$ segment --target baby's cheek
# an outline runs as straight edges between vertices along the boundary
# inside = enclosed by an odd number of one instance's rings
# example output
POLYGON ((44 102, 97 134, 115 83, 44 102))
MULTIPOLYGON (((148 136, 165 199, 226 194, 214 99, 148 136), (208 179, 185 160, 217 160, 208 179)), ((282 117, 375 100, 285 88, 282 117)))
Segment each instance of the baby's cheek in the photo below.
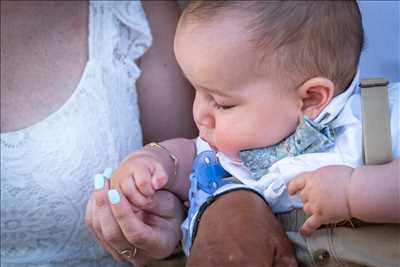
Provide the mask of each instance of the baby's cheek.
POLYGON ((239 159, 240 145, 240 143, 238 139, 233 136, 229 134, 226 134, 222 135, 218 135, 215 137, 216 145, 219 151, 223 153, 227 156, 233 159, 239 159))

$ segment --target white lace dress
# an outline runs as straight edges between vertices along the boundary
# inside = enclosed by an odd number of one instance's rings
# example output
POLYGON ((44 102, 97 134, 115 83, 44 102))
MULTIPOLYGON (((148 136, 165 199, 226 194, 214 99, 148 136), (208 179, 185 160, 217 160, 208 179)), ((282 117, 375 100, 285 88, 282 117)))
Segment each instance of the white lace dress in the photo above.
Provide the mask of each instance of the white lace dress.
POLYGON ((22 130, 1 134, 1 266, 33 266, 37 267, 52 266, 117 266, 116 262, 102 250, 88 231, 84 223, 84 215, 88 198, 93 189, 93 174, 102 172, 106 166, 115 167, 127 154, 141 146, 142 142, 135 83, 141 72, 133 61, 141 56, 151 43, 151 34, 139 1, 125 2, 118 1, 112 2, 94 1, 90 3, 89 32, 89 58, 78 86, 73 94, 61 108, 42 121, 22 130))

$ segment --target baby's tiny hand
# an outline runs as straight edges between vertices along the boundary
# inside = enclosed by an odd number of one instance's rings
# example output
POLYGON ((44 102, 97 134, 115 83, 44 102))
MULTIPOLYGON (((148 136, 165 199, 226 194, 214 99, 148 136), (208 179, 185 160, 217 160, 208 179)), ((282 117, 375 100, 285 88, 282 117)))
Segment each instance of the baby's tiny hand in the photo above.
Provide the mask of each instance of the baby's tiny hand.
POLYGON ((140 208, 145 206, 151 203, 152 197, 156 191, 160 189, 167 184, 168 179, 168 175, 161 164, 153 156, 145 154, 134 154, 123 162, 115 171, 112 176, 111 183, 111 188, 118 189, 124 194, 131 203, 133 205, 140 208))
POLYGON ((302 173, 293 179, 288 186, 288 191, 291 196, 299 192, 303 205, 304 212, 310 216, 306 221, 300 230, 300 233, 304 235, 309 235, 323 224, 335 223, 351 218, 351 213, 348 201, 348 192, 353 169, 347 166, 326 166, 315 171, 302 173))

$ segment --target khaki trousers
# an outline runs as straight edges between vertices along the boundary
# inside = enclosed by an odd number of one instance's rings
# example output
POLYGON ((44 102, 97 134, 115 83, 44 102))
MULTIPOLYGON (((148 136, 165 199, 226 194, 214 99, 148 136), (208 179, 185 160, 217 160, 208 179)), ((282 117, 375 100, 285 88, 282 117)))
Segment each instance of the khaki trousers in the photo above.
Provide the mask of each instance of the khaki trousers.
POLYGON ((277 214, 277 218, 281 223, 293 245, 298 262, 300 266, 325 266, 330 267, 345 266, 354 267, 359 266, 396 267, 400 267, 400 224, 371 224, 357 225, 353 228, 344 226, 328 227, 322 228, 316 231, 310 237, 304 237, 297 232, 307 218, 302 209, 298 209, 285 213, 277 214))

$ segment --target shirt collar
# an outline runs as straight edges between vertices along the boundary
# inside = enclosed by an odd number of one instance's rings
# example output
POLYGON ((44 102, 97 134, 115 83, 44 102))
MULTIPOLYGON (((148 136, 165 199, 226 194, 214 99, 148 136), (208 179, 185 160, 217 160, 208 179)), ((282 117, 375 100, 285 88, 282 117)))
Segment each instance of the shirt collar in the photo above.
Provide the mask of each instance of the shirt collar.
POLYGON ((314 122, 319 123, 323 125, 325 125, 332 122, 338 115, 343 109, 344 107, 351 95, 353 95, 358 87, 359 81, 359 70, 357 70, 356 74, 353 79, 352 83, 350 85, 345 91, 333 98, 329 104, 325 107, 316 119, 314 119, 314 122))

